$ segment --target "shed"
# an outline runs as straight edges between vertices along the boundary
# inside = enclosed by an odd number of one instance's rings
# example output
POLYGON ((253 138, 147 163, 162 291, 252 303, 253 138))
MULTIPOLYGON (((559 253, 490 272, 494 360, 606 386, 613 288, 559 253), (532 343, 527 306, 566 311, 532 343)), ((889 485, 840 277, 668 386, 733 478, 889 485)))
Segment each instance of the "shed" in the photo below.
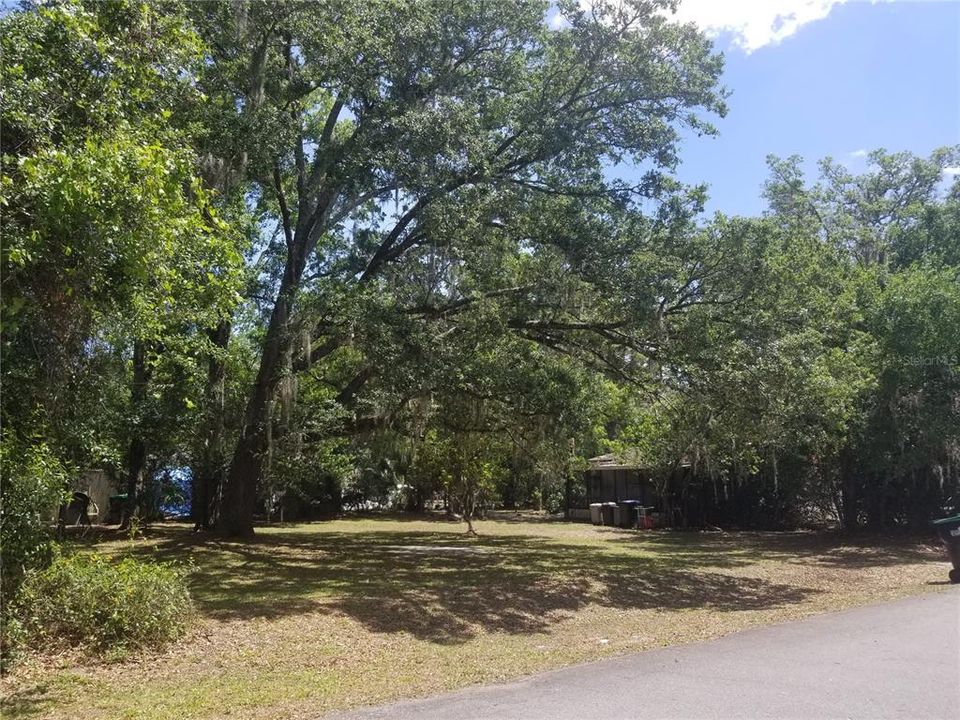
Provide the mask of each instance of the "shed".
MULTIPOLYGON (((109 497, 116 492, 115 485, 104 470, 98 469, 87 469, 77 476, 71 478, 68 488, 69 492, 82 492, 88 495, 92 502, 90 509, 91 514, 90 519, 92 523, 103 523, 109 507, 109 497)), ((66 525, 76 524, 78 518, 76 512, 69 508, 64 518, 66 525)), ((52 508, 52 518, 56 520, 59 508, 52 508)))
POLYGON ((586 489, 586 504, 602 502, 618 502, 624 500, 639 500, 643 506, 652 506, 656 504, 655 489, 651 479, 654 471, 631 462, 611 453, 588 459, 589 464, 584 476, 586 489))

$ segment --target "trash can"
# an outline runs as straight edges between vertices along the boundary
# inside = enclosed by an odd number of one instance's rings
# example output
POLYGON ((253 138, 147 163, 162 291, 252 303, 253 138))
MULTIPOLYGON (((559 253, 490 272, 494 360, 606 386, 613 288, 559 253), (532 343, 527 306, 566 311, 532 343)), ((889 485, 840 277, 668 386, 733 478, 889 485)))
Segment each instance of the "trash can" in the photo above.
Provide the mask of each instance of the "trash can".
POLYGON ((128 497, 126 493, 109 496, 109 501, 108 512, 103 522, 106 524, 118 524, 122 521, 123 512, 128 497))
POLYGON ((619 502, 620 514, 620 519, 619 526, 629 528, 638 526, 638 509, 641 504, 639 500, 625 500, 619 502))
POLYGON ((614 511, 617 506, 616 502, 607 502, 602 504, 601 508, 602 520, 602 524, 612 526, 614 523, 614 511))
POLYGON ((69 502, 60 507, 59 514, 59 519, 65 525, 72 525, 90 524, 88 513, 91 501, 89 495, 83 492, 77 491, 73 491, 69 502))
POLYGON ((936 528, 941 539, 946 546, 948 555, 954 568, 949 572, 949 577, 952 583, 960 583, 960 514, 954 516, 937 520, 933 523, 936 528))
POLYGON ((601 512, 602 504, 600 503, 591 503, 589 506, 590 520, 593 525, 602 525, 602 510, 601 512))

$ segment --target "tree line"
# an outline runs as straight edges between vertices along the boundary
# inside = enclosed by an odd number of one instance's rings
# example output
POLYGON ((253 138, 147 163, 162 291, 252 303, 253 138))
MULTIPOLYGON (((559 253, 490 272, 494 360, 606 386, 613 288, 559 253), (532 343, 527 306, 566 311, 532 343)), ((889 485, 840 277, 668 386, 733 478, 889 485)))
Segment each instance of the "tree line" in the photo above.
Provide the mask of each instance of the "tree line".
POLYGON ((127 494, 127 519, 145 512, 172 476, 189 467, 191 511, 197 526, 240 537, 293 498, 333 503, 377 500, 419 511, 440 491, 468 517, 490 501, 555 508, 589 456, 611 450, 650 468, 679 522, 786 528, 817 518, 854 527, 919 526, 960 504, 960 191, 945 172, 960 165, 959 148, 936 149, 928 158, 877 149, 859 174, 827 158, 814 179, 804 177, 801 158, 771 158, 760 217, 705 216, 706 189, 675 180, 681 133, 716 134, 710 120, 727 112, 721 57, 694 26, 674 23, 668 1, 557 2, 565 26, 548 28, 544 1, 134 2, 32 2, 0 18, 4 71, 2 107, 2 408, 6 516, 18 493, 42 504, 39 478, 61 479, 91 467, 105 468, 127 494), (624 162, 637 169, 628 181, 611 170, 624 162))

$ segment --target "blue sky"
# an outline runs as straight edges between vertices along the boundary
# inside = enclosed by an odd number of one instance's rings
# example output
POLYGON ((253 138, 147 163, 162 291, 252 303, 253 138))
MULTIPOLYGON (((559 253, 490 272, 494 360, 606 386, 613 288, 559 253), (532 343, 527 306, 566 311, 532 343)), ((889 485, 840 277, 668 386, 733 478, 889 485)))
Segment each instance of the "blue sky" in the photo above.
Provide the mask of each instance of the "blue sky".
POLYGON ((725 85, 732 90, 727 117, 716 121, 720 137, 684 139, 678 175, 683 182, 708 182, 711 199, 706 209, 731 214, 756 214, 765 207, 759 193, 766 174, 765 158, 768 154, 804 156, 810 171, 815 171, 815 161, 827 154, 857 170, 865 169, 861 151, 881 147, 924 154, 939 146, 960 143, 960 1, 926 2, 812 2, 808 0, 764 0, 754 3, 714 0, 712 5, 702 4, 702 22, 697 2, 687 13, 714 34, 716 47, 726 53, 725 85), (794 27, 748 15, 765 2, 769 5, 804 6, 793 17, 794 27), (814 13, 826 15, 804 21, 803 12, 816 5, 814 13), (725 25, 729 17, 731 27, 720 29, 710 24, 725 25), (775 38, 776 28, 789 36, 775 38))

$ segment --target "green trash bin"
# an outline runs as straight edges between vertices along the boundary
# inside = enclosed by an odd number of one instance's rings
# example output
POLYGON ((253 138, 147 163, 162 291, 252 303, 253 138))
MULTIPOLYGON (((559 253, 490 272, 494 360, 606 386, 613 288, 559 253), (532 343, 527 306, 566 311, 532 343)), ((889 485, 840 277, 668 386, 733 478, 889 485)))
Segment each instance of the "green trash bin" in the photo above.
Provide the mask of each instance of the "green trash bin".
POLYGON ((953 567, 949 573, 949 577, 952 583, 960 583, 960 514, 954 516, 937 520, 933 522, 941 539, 946 546, 949 557, 953 567))

